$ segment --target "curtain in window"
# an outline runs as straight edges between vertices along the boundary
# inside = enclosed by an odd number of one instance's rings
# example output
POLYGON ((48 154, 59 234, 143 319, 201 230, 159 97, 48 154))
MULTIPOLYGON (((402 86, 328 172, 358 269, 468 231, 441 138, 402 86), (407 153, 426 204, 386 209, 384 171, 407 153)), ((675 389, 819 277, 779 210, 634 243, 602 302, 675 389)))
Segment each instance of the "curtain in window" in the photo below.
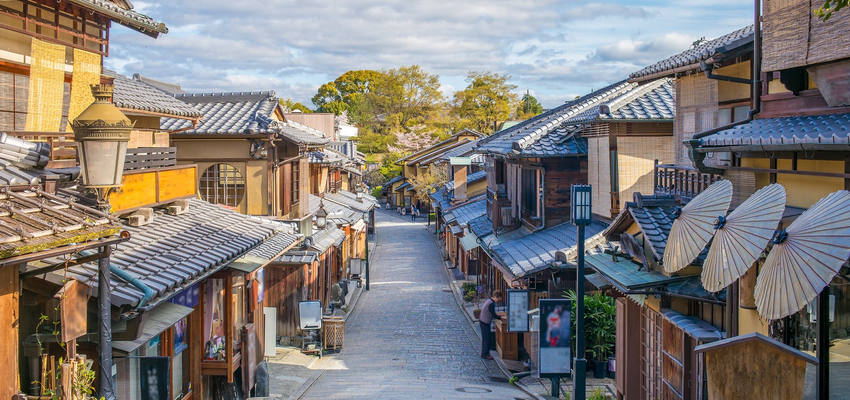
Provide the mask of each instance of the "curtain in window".
POLYGON ((26 124, 26 131, 57 132, 61 128, 64 82, 65 47, 41 41, 32 38, 31 53, 32 62, 30 71, 28 109, 26 124))
MULTIPOLYGON (((68 113, 68 122, 72 121, 87 107, 95 101, 91 91, 91 85, 96 85, 100 83, 101 67, 101 55, 78 49, 74 49, 74 53, 73 76, 71 86, 70 107, 68 113)), ((66 125, 66 131, 70 132, 71 128, 70 123, 66 125)))

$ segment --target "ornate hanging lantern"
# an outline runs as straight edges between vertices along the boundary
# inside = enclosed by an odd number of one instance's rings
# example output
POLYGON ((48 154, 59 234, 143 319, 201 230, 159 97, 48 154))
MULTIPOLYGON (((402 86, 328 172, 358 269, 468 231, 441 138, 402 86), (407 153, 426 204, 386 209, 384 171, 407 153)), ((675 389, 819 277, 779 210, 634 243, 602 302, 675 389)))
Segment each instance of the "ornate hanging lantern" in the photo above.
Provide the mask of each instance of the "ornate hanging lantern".
POLYGON ((112 103, 113 85, 92 85, 92 91, 95 101, 84 110, 71 124, 77 144, 77 153, 81 168, 81 175, 83 187, 97 191, 99 204, 106 205, 109 191, 115 188, 121 186, 127 147, 134 124, 112 103))

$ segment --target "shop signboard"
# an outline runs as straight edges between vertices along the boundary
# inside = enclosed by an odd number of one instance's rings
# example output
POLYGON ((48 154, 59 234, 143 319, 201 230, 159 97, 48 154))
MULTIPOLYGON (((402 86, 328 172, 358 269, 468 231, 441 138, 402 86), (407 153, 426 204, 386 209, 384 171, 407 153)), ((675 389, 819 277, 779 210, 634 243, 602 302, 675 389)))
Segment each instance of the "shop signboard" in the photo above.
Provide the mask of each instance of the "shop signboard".
POLYGON ((570 325, 571 303, 568 299, 540 299, 539 304, 539 354, 538 361, 540 377, 568 375, 571 370, 570 325))
POLYGON ((299 304, 299 309, 300 329, 305 330, 311 330, 320 329, 322 326, 322 309, 320 301, 301 301, 299 304))
POLYGON ((156 357, 141 357, 139 361, 140 384, 141 400, 169 400, 169 379, 170 375, 169 370, 169 357, 158 356, 156 357))
POLYGON ((528 311, 529 307, 529 290, 518 290, 512 289, 507 291, 507 332, 527 332, 529 329, 528 311))

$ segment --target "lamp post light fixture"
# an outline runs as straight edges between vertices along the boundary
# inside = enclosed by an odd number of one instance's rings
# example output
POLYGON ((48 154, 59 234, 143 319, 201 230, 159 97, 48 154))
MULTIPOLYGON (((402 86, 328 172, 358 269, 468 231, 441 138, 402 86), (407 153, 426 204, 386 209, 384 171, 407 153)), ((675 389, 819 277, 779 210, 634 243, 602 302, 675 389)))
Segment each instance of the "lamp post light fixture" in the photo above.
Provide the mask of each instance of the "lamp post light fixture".
POLYGON ((98 206, 108 212, 108 197, 110 192, 122 184, 124 165, 127 147, 134 124, 111 102, 113 87, 109 85, 92 85, 91 90, 96 100, 77 116, 71 124, 77 144, 77 151, 81 169, 82 187, 95 191, 97 196, 98 206))
MULTIPOLYGON (((111 102, 113 87, 109 85, 92 85, 91 88, 95 101, 79 114, 71 124, 77 145, 77 153, 81 169, 82 188, 96 192, 98 208, 108 213, 110 209, 108 198, 111 191, 121 186, 127 147, 134 124, 111 102)), ((116 400, 113 387, 112 369, 111 294, 110 248, 106 246, 101 249, 101 257, 98 264, 98 309, 100 318, 98 347, 99 351, 98 375, 99 379, 99 396, 107 400, 116 400)))
POLYGON ((571 222, 578 227, 577 251, 578 255, 577 266, 576 289, 576 348, 574 366, 574 391, 573 400, 586 400, 586 371, 584 317, 584 257, 585 227, 592 222, 591 207, 591 202, 592 189, 591 185, 571 185, 571 222))
POLYGON ((319 229, 324 229, 327 224, 327 216, 328 214, 324 207, 323 201, 320 201, 320 207, 317 211, 315 215, 316 217, 316 224, 319 229))

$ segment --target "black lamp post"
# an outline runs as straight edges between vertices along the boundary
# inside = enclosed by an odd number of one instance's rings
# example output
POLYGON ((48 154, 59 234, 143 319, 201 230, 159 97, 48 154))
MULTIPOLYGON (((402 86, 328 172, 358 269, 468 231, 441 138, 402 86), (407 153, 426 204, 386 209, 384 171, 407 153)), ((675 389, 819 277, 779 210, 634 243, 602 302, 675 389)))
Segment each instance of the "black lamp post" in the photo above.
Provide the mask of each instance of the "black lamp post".
POLYGON ((585 338, 584 325, 584 254, 585 226, 590 224, 592 220, 591 213, 591 185, 571 185, 571 222, 577 226, 578 233, 577 248, 578 255, 576 287, 576 349, 574 365, 574 400, 585 400, 586 396, 585 384, 586 380, 585 338))
MULTIPOLYGON (((111 191, 121 186, 126 152, 132 129, 134 124, 112 103, 113 86, 109 85, 93 85, 91 88, 95 101, 79 114, 71 124, 77 144, 77 151, 81 169, 82 187, 95 192, 97 196, 98 207, 109 214, 110 207, 108 198, 111 191)), ((112 374, 111 294, 110 247, 102 247, 98 267, 98 304, 100 320, 99 327, 99 365, 98 372, 100 397, 109 400, 115 400, 112 374)))

